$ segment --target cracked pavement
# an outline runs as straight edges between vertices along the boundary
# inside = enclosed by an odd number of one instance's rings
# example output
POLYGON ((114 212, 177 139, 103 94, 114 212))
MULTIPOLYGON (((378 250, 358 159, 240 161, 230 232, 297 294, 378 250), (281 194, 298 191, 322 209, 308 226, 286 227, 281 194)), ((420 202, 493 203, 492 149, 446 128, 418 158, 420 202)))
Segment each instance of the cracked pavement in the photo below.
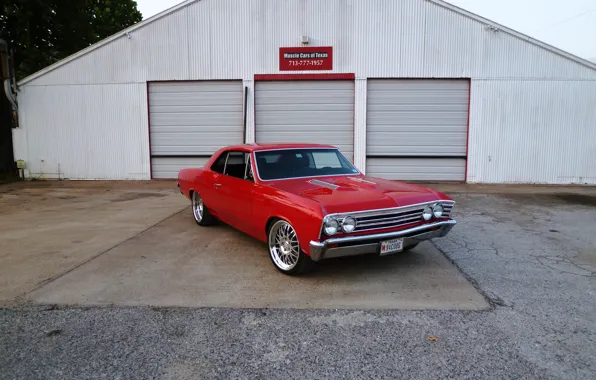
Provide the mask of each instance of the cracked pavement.
POLYGON ((196 379, 306 378, 311 379, 359 378, 382 379, 596 379, 596 201, 596 193, 586 198, 548 194, 450 194, 457 202, 454 214, 459 223, 448 237, 435 240, 434 244, 492 304, 490 311, 370 311, 225 309, 99 308, 59 308, 35 306, 0 310, 0 379, 196 379))

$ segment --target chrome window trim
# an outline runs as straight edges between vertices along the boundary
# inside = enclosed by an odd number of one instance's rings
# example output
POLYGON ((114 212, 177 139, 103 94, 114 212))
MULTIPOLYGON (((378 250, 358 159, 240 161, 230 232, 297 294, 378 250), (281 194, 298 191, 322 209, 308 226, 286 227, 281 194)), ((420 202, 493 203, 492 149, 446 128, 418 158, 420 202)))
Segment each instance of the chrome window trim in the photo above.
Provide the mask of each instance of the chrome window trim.
MULTIPOLYGON (((231 153, 241 153, 245 155, 248 153, 248 152, 240 150, 229 150, 227 151, 226 152, 227 156, 226 157, 226 162, 225 162, 223 175, 229 177, 237 178, 242 179, 247 179, 245 178, 241 178, 232 176, 227 173, 227 165, 229 157, 231 153)), ((245 177, 246 175, 246 162, 245 164, 245 177)))
POLYGON ((223 171, 222 174, 222 175, 226 176, 226 172, 228 160, 230 152, 229 150, 224 154, 226 154, 226 158, 223 171))
POLYGON ((249 172, 249 168, 251 169, 250 171, 252 171, 252 161, 251 156, 249 152, 242 152, 244 153, 247 160, 245 164, 245 170, 244 179, 248 181, 252 182, 254 181, 254 177, 251 181, 248 176, 249 172))
MULTIPOLYGON (((230 151, 228 150, 224 150, 219 154, 221 155, 217 156, 209 168, 207 168, 207 170, 220 175, 225 175, 225 171, 227 163, 227 159, 230 151), (219 160, 224 154, 226 158, 224 163, 224 167, 221 173, 218 172, 213 169, 214 166, 219 160)), ((215 156, 215 153, 211 156, 211 157, 215 156)))
POLYGON ((257 175, 259 182, 267 182, 288 180, 299 179, 316 178, 325 177, 335 177, 352 176, 362 174, 341 152, 338 148, 326 147, 296 147, 292 148, 283 148, 265 149, 259 150, 257 149, 253 150, 253 154, 255 157, 255 164, 257 175), (299 150, 301 149, 324 150, 332 150, 336 151, 346 159, 357 173, 350 173, 334 175, 326 175, 308 176, 294 177, 275 179, 267 180, 263 180, 260 176, 258 165, 256 158, 256 153, 267 152, 281 151, 290 150, 299 150))
MULTIPOLYGON (((249 164, 252 169, 252 164, 253 160, 250 151, 242 150, 224 150, 221 154, 212 165, 213 166, 222 155, 226 154, 226 159, 224 165, 224 169, 222 173, 219 173, 215 171, 210 167, 208 170, 219 175, 227 177, 236 178, 241 180, 245 180, 249 182, 255 183, 254 178, 251 180, 247 178, 249 164), (227 173, 227 165, 229 157, 231 153, 241 153, 245 155, 245 159, 247 160, 245 164, 245 173, 243 178, 232 176, 227 173)), ((254 168, 253 170, 253 176, 254 174, 254 168)))
POLYGON ((282 148, 269 148, 259 149, 257 148, 253 149, 253 152, 262 152, 277 151, 292 150, 305 149, 309 149, 318 150, 316 149, 325 150, 339 150, 338 148, 334 147, 322 147, 317 146, 313 147, 302 147, 282 148))

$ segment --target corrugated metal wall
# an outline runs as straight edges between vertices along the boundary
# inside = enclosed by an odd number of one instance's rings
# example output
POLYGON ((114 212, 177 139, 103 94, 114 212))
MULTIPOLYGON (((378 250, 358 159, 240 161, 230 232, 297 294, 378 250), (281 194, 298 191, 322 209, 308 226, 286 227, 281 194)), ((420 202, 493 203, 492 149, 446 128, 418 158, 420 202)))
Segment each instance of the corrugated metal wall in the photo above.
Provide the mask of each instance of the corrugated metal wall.
POLYGON ((47 179, 56 178, 83 179, 117 179, 140 180, 149 178, 149 149, 146 88, 144 84, 111 84, 107 85, 35 86, 23 86, 19 95, 19 112, 23 129, 18 131, 18 145, 15 160, 25 157, 31 177, 47 179), (21 131, 25 132, 27 143, 22 141, 23 135, 21 131))
POLYGON ((471 91, 472 95, 470 121, 468 182, 511 183, 536 183, 559 184, 563 183, 596 184, 596 82, 591 81, 473 80, 471 91))
MULTIPOLYGON (((535 122, 527 117, 529 111, 518 104, 543 104, 545 97, 559 98, 560 94, 543 94, 552 88, 566 91, 568 103, 553 103, 547 120, 546 114, 534 116, 550 125, 556 120, 563 121, 563 115, 573 115, 573 120, 583 118, 577 123, 564 123, 566 137, 579 141, 586 135, 581 128, 594 121, 594 116, 585 108, 583 99, 590 99, 596 86, 596 71, 593 66, 573 61, 561 53, 549 51, 505 30, 494 32, 486 21, 480 21, 433 0, 203 0, 187 3, 175 11, 131 31, 129 38, 123 33, 113 41, 28 81, 21 87, 20 112, 22 130, 14 131, 15 159, 27 157, 34 171, 41 171, 41 159, 46 172, 56 170, 56 159, 64 163, 62 171, 71 178, 149 178, 149 161, 147 128, 146 81, 162 80, 241 79, 250 88, 246 140, 254 140, 253 98, 254 74, 278 74, 278 50, 280 46, 301 46, 301 36, 308 35, 312 46, 332 45, 334 49, 334 72, 356 73, 356 83, 354 131, 356 135, 354 159, 359 169, 364 169, 365 151, 359 137, 365 141, 366 125, 366 78, 471 78, 473 83, 470 152, 468 168, 469 180, 479 182, 509 181, 552 182, 566 183, 590 176, 589 169, 561 167, 549 174, 540 172, 547 169, 524 165, 497 166, 486 158, 486 151, 509 149, 498 140, 493 140, 494 130, 485 128, 506 128, 491 118, 506 112, 516 128, 507 131, 520 134, 520 140, 533 130, 535 122), (111 132, 109 137, 86 141, 87 152, 93 152, 99 158, 86 161, 76 153, 60 152, 48 147, 45 137, 60 136, 60 146, 80 146, 81 133, 99 125, 111 132), (516 95, 518 103, 505 101, 502 90, 499 102, 487 101, 497 96, 488 92, 507 83, 513 89, 526 79, 548 80, 541 86, 524 83, 524 92, 516 95), (115 156, 113 149, 125 145, 134 147, 115 156), (63 116, 65 107, 79 110, 63 116), (86 105, 82 108, 70 107, 82 103, 86 105), (109 139, 111 146, 101 145, 109 139), (571 128, 579 124, 577 133, 571 128)), ((546 152, 536 151, 542 155, 534 159, 550 162, 546 152)), ((566 163, 581 165, 588 155, 566 163)), ((579 154, 574 150, 563 151, 563 155, 579 154)), ((582 142, 586 146, 582 152, 589 151, 589 142, 582 142)))

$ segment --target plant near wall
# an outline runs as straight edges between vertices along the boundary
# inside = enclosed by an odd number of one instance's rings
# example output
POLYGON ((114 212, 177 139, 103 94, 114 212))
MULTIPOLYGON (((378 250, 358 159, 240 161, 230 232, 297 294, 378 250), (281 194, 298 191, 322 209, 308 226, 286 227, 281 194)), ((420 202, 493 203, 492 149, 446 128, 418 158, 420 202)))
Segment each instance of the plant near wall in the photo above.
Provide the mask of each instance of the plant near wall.
POLYGON ((5 39, 14 52, 15 68, 17 79, 21 79, 124 29, 142 20, 142 14, 138 11, 136 1, 130 0, 0 0, 0 38, 5 39))

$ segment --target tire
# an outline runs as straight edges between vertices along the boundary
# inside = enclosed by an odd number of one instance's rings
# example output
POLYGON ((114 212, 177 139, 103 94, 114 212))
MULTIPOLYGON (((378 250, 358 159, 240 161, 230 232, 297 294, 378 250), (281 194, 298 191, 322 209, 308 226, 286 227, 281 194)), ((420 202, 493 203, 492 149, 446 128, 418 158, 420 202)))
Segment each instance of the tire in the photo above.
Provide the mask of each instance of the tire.
POLYGON ((280 219, 275 221, 268 230, 268 247, 271 260, 277 270, 286 275, 294 275, 306 273, 314 267, 314 261, 302 251, 295 231, 289 222, 280 219))
POLYGON ((196 223, 201 226, 209 226, 215 224, 215 219, 210 213, 208 209, 204 204, 198 192, 192 192, 191 198, 191 202, 193 217, 196 223))

